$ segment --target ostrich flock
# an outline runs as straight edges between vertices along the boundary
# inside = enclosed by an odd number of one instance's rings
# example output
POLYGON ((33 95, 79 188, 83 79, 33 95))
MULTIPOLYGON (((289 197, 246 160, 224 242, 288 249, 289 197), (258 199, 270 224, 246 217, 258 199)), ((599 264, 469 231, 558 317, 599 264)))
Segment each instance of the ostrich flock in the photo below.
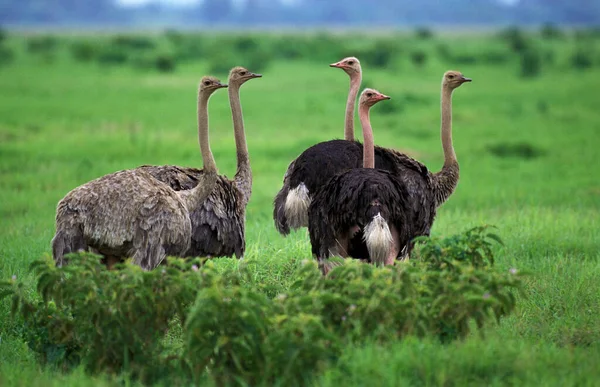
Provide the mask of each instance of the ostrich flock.
MULTIPOLYGON (((72 252, 89 251, 99 254, 108 268, 129 257, 144 270, 153 270, 168 256, 189 257, 243 257, 245 249, 245 211, 252 192, 252 174, 246 141, 239 89, 245 82, 262 76, 241 67, 235 67, 229 72, 228 85, 211 76, 204 76, 199 84, 197 112, 198 134, 204 169, 171 165, 155 166, 146 165, 105 175, 73 189, 58 203, 56 215, 56 232, 52 242, 53 257, 58 267, 66 263, 65 255, 72 252), (237 170, 233 180, 219 174, 209 143, 208 105, 211 95, 220 88, 228 88, 237 154, 237 170)), ((452 143, 452 91, 470 79, 455 71, 447 71, 443 76, 441 90, 441 139, 445 162, 440 172, 432 173, 420 162, 396 150, 375 145, 369 114, 371 106, 391 98, 373 89, 365 88, 359 96, 358 113, 363 133, 363 144, 354 138, 354 110, 362 79, 362 70, 358 58, 349 57, 330 65, 347 73, 350 79, 350 87, 346 106, 344 138, 322 142, 309 147, 290 163, 283 177, 283 186, 274 198, 273 218, 277 231, 285 237, 291 230, 308 227, 313 254, 324 276, 331 268, 329 256, 351 257, 378 265, 387 265, 409 257, 415 237, 429 235, 437 210, 455 190, 459 178, 459 167, 452 143)))

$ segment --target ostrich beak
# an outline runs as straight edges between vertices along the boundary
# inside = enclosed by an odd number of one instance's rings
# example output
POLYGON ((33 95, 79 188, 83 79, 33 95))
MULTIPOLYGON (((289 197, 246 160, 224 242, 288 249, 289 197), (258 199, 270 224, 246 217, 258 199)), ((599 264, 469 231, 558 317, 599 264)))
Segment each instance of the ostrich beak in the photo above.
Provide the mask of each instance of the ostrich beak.
POLYGON ((329 65, 330 67, 341 68, 342 66, 340 62, 335 62, 337 63, 333 63, 329 65))
POLYGON ((252 78, 261 78, 262 76, 262 74, 255 73, 251 73, 250 76, 252 78))
POLYGON ((379 100, 390 100, 391 98, 392 97, 382 94, 379 96, 379 100))
POLYGON ((227 88, 228 86, 228 84, 219 83, 218 86, 218 88, 227 88))
POLYGON ((461 80, 463 82, 471 82, 472 80, 471 78, 467 78, 463 76, 461 80))

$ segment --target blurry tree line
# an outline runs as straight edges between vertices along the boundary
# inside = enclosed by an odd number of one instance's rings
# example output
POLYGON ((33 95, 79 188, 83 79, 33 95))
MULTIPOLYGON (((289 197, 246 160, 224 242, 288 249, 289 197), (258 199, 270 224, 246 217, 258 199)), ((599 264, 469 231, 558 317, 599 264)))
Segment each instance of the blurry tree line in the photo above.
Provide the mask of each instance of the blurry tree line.
POLYGON ((176 8, 167 6, 164 2, 152 2, 136 7, 123 7, 115 0, 0 0, 0 24, 95 25, 109 24, 116 25, 173 24, 190 26, 241 25, 322 26, 371 25, 375 27, 402 25, 433 24, 532 24, 548 22, 564 24, 600 25, 600 1, 582 0, 519 0, 511 6, 500 0, 449 0, 442 2, 435 0, 379 0, 367 3, 363 0, 297 0, 293 1, 271 0, 203 0, 192 6, 176 8))

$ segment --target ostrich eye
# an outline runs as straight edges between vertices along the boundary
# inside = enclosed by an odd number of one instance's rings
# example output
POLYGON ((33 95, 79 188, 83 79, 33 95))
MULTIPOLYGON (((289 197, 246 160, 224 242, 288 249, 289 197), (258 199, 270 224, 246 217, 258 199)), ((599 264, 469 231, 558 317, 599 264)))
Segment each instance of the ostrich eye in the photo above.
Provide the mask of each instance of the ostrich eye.
POLYGON ((450 79, 454 79, 454 74, 453 76, 452 74, 447 77, 450 79))
POLYGON ((353 62, 355 61, 351 60, 347 62, 348 65, 352 65, 355 63, 353 62))
POLYGON ((241 71, 240 74, 241 75, 243 76, 247 74, 247 72, 245 71, 241 71))
POLYGON ((205 85, 207 86, 210 85, 211 82, 209 81, 205 81, 204 84, 205 85))
POLYGON ((370 98, 371 96, 372 98, 373 94, 369 92, 369 93, 366 94, 366 96, 370 98))

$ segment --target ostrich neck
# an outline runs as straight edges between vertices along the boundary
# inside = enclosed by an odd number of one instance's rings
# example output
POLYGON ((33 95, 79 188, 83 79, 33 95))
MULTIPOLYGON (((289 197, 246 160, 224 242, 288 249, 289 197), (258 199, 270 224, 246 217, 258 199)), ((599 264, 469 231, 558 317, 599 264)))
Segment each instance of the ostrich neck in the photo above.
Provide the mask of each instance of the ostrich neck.
POLYGON ((234 179, 237 187, 242 193, 246 201, 249 199, 251 192, 252 177, 246 140, 241 103, 240 100, 240 85, 230 82, 230 85, 228 89, 233 121, 237 158, 237 171, 234 179))
POLYGON ((346 109, 345 122, 344 139, 350 141, 354 141, 354 112, 356 100, 362 79, 362 73, 358 72, 350 76, 350 87, 347 102, 346 109))
POLYGON ((442 90, 441 107, 441 138, 444 155, 444 167, 457 163, 456 155, 454 149, 452 139, 452 90, 444 86, 442 90))
POLYGON ((217 170, 215 161, 210 147, 209 140, 208 115, 208 101, 210 97, 204 93, 200 93, 198 97, 198 109, 197 113, 198 125, 198 133, 200 148, 203 160, 203 173, 200 177, 197 185, 193 189, 178 191, 179 196, 182 198, 189 212, 196 211, 199 207, 209 195, 216 183, 217 177, 217 170))
POLYGON ((369 111, 369 107, 364 105, 360 105, 359 110, 359 115, 362 128, 363 132, 363 168, 374 168, 375 166, 374 145, 374 141, 372 129, 370 122, 369 111))
POLYGON ((209 96, 201 93, 198 98, 197 118, 198 124, 198 134, 200 150, 202 155, 204 172, 207 173, 216 173, 216 163, 210 147, 209 137, 208 116, 208 104, 209 96))
POLYGON ((443 86, 441 98, 441 138, 444 155, 444 164, 441 170, 434 175, 434 190, 436 206, 443 204, 454 191, 457 185, 459 178, 459 166, 453 146, 452 139, 452 90, 443 86))

